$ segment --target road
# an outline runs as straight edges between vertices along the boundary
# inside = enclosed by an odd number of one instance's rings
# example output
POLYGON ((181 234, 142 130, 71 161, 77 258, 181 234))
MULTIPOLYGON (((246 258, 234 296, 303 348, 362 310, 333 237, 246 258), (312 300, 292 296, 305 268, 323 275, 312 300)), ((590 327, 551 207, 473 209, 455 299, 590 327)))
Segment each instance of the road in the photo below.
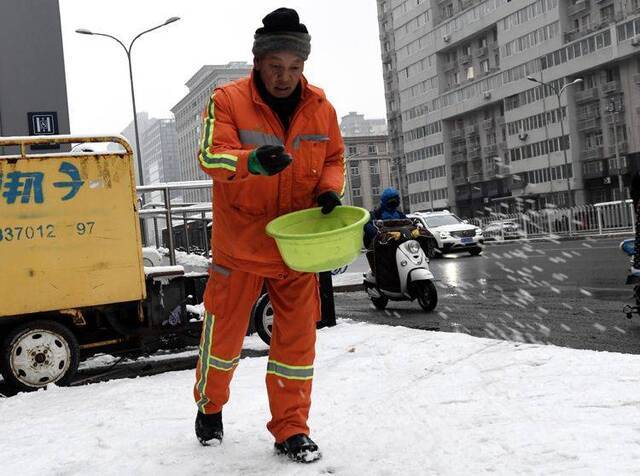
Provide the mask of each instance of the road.
MULTIPOLYGON (((466 333, 474 336, 562 346, 572 348, 640 354, 640 316, 628 321, 622 312, 623 305, 632 303, 630 286, 624 286, 629 260, 617 249, 621 238, 548 242, 550 241, 520 242, 488 246, 481 256, 453 255, 431 261, 431 268, 437 280, 439 303, 434 313, 425 314, 416 302, 390 302, 385 311, 375 310, 364 291, 335 293, 336 317, 389 325, 400 325, 419 329, 466 333)), ((129 362, 111 369, 110 365, 80 372, 74 384, 153 374, 167 371, 194 368, 196 355, 183 355, 158 361, 129 362)), ((356 262, 349 266, 348 272, 365 272, 368 268, 362 255, 356 262)), ((243 356, 267 355, 267 351, 248 351, 243 356)), ((11 395, 0 380, 0 394, 11 395)))
MULTIPOLYGON (((472 257, 467 255, 453 256, 432 260, 431 267, 437 281, 439 304, 433 313, 425 314, 416 302, 391 302, 385 311, 375 310, 364 292, 336 293, 336 314, 340 317, 381 324, 397 325, 448 332, 463 332, 475 336, 563 346, 572 348, 640 354, 640 316, 628 321, 622 312, 623 305, 632 303, 630 286, 624 286, 629 260, 617 247, 622 238, 556 241, 517 242, 488 246, 482 256, 472 257)), ((360 258, 348 271, 360 271, 367 264, 360 258)))

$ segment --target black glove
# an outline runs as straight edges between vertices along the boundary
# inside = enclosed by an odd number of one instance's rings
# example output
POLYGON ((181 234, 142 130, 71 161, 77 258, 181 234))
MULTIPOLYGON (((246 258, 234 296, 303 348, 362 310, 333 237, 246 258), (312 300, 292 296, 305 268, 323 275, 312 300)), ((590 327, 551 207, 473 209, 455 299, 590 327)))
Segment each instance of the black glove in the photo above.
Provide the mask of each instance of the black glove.
POLYGON ((340 198, 336 192, 332 191, 328 191, 321 194, 317 197, 317 203, 322 209, 322 214, 327 214, 331 212, 337 206, 342 205, 340 198))
POLYGON ((253 150, 249 155, 248 164, 248 169, 251 174, 258 175, 271 176, 279 173, 292 163, 292 157, 286 153, 284 147, 280 145, 265 145, 253 150))

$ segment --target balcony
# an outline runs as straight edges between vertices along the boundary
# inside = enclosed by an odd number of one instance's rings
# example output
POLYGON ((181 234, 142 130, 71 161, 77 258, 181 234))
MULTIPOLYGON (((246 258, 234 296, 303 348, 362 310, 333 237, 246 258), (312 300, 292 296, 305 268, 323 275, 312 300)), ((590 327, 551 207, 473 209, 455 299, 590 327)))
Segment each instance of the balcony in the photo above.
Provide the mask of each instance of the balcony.
POLYGON ((452 165, 463 163, 466 163, 467 161, 466 151, 457 151, 459 152, 454 152, 452 155, 452 165))
POLYGON ((489 51, 488 48, 489 47, 482 47, 478 49, 477 49, 475 53, 476 56, 479 57, 487 56, 489 51))
POLYGON ((466 54, 462 54, 460 58, 460 63, 462 64, 466 64, 471 63, 472 59, 471 55, 466 54))
POLYGON ((613 94, 620 92, 620 88, 621 86, 619 81, 611 81, 602 85, 601 88, 602 93, 606 95, 613 94))
POLYGON ((577 103, 581 103, 596 100, 599 98, 599 92, 597 88, 589 88, 591 89, 586 89, 582 91, 575 92, 575 98, 577 103))
POLYGON ((462 129, 452 129, 450 132, 450 137, 452 141, 460 141, 464 140, 464 130, 462 129))
POLYGON ((482 182, 483 180, 483 176, 482 172, 478 172, 469 176, 469 183, 475 183, 482 182))
POLYGON ((481 148, 479 147, 471 147, 470 149, 469 147, 467 154, 467 158, 472 160, 480 158, 481 148))
POLYGON ((589 4, 588 0, 582 0, 573 5, 568 6, 567 10, 567 14, 570 16, 579 14, 583 12, 588 9, 589 5, 589 4))
POLYGON ((460 176, 458 177, 453 177, 452 180, 453 184, 457 186, 466 184, 467 182, 467 178, 464 176, 460 176))
MULTIPOLYGON (((628 151, 628 145, 626 141, 623 141, 618 143, 618 153, 621 155, 626 154, 628 151)), ((615 156, 616 152, 616 148, 615 145, 611 145, 607 147, 608 152, 608 156, 615 156)))
POLYGON ((486 157, 492 157, 498 155, 498 149, 497 144, 490 144, 492 145, 485 146, 483 149, 483 155, 486 157))
POLYGON ((493 118, 488 119, 484 120, 483 119, 482 126, 483 130, 487 131, 495 128, 495 123, 493 118))
POLYGON ((495 118, 496 127, 500 127, 505 125, 505 117, 503 116, 499 116, 495 118))
POLYGON ((627 164, 625 160, 622 161, 622 165, 618 168, 617 164, 613 165, 609 162, 609 175, 623 175, 628 173, 631 172, 629 165, 627 164))
POLYGON ((625 117, 623 112, 609 112, 606 116, 606 122, 608 125, 619 124, 623 124, 625 120, 625 117))
POLYGON ((586 179, 599 178, 604 177, 607 175, 604 167, 601 161, 592 162, 583 164, 583 178, 586 179))
POLYGON ((584 160, 588 160, 601 159, 603 155, 603 147, 601 146, 596 146, 598 147, 587 148, 582 151, 582 159, 584 160))
POLYGON ((601 119, 598 117, 593 117, 588 119, 583 119, 578 122, 578 130, 583 131, 596 130, 601 128, 601 119))
POLYGON ((465 135, 467 136, 471 136, 478 135, 478 129, 477 125, 473 125, 471 126, 467 126, 465 129, 465 135))

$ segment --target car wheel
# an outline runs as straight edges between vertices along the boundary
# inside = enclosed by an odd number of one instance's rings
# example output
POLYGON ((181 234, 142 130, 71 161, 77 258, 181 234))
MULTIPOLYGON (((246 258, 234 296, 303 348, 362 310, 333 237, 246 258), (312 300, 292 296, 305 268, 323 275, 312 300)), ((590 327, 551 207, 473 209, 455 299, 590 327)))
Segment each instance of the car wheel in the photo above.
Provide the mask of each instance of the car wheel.
POLYGON ((433 311, 437 305, 438 299, 437 291, 432 281, 426 280, 419 281, 416 281, 412 283, 414 294, 423 310, 427 312, 433 311))
POLYGON ((262 340, 268 345, 270 345, 271 336, 272 336, 274 313, 268 294, 264 293, 258 300, 253 310, 253 320, 255 329, 262 340))
POLYGON ((477 256, 481 254, 482 250, 481 248, 477 248, 469 251, 470 255, 473 256, 477 256))
POLYGON ((32 391, 50 384, 65 385, 69 384, 76 372, 79 364, 79 345, 75 336, 67 327, 55 321, 47 320, 37 320, 24 323, 15 327, 8 333, 3 341, 0 353, 0 370, 7 384, 19 391, 32 391))

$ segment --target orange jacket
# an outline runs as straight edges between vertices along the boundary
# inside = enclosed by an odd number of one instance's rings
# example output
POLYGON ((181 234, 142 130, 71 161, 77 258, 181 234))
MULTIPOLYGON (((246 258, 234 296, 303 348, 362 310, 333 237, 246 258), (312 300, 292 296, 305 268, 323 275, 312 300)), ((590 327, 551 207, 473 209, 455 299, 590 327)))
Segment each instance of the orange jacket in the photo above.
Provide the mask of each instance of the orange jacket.
POLYGON ((213 224, 212 247, 215 263, 269 277, 284 277, 288 271, 279 254, 275 241, 264 233, 268 221, 287 213, 316 206, 316 196, 331 189, 342 196, 344 184, 344 147, 335 111, 322 90, 311 85, 303 77, 301 98, 286 134, 278 117, 261 98, 251 76, 215 89, 205 110, 201 142, 198 156, 200 167, 213 178, 213 224), (248 170, 248 156, 251 150, 265 144, 276 145, 281 143, 293 158, 292 164, 280 173, 269 177, 250 174, 248 170))

